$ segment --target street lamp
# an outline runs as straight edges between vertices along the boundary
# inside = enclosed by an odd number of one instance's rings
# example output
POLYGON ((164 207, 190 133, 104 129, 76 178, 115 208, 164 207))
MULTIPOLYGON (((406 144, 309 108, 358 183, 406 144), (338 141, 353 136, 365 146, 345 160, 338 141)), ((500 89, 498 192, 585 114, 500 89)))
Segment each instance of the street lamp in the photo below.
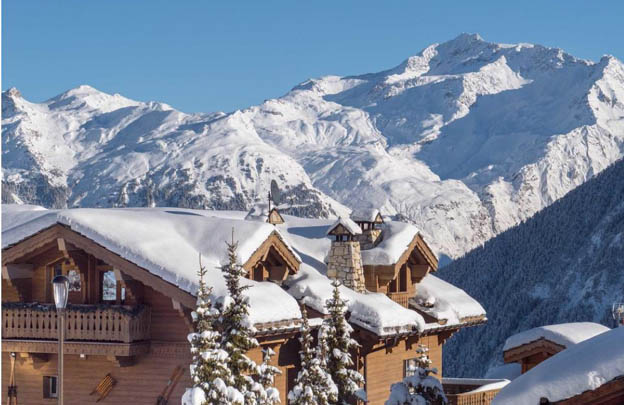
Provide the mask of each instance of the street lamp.
POLYGON ((68 299, 69 281, 67 277, 63 275, 58 275, 53 278, 52 282, 55 305, 57 310, 58 318, 59 344, 58 351, 58 375, 57 382, 58 404, 63 405, 63 347, 65 331, 65 310, 68 299))

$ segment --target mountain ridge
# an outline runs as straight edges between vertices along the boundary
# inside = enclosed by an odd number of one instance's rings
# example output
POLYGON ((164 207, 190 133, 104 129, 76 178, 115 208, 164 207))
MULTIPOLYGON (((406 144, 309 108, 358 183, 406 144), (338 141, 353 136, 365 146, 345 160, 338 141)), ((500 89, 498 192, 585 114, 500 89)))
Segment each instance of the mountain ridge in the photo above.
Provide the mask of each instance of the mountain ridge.
POLYGON ((438 252, 455 258, 552 203, 624 155, 624 66, 614 57, 603 57, 598 63, 579 59, 558 49, 529 44, 506 45, 487 42, 476 34, 462 34, 453 40, 429 46, 390 69, 375 73, 342 77, 328 76, 303 81, 281 97, 234 112, 185 114, 163 103, 135 101, 81 85, 42 103, 29 103, 12 90, 3 93, 3 202, 33 202, 48 206, 182 205, 194 208, 247 209, 266 195, 272 177, 282 183, 295 214, 317 216, 348 214, 348 208, 379 207, 386 213, 416 223, 438 252))
POLYGON ((463 289, 483 305, 489 315, 487 324, 466 330, 450 339, 445 346, 444 367, 451 376, 482 376, 491 368, 502 363, 502 349, 507 337, 534 327, 559 323, 590 321, 612 327, 611 304, 624 300, 624 182, 624 160, 619 160, 602 172, 534 216, 502 233, 438 271, 441 278, 463 289))

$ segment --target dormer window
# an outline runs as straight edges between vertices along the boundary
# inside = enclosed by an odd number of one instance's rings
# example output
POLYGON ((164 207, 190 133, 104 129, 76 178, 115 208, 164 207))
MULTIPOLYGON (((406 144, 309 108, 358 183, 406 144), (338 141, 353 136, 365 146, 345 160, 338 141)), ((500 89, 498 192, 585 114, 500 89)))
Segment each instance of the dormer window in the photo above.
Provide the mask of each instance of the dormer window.
POLYGON ((278 283, 282 283, 287 278, 289 274, 294 274, 298 269, 298 262, 289 249, 285 245, 276 232, 266 240, 243 267, 248 270, 248 278, 252 280, 260 282, 265 281, 270 281, 278 283))
POLYGON ((400 269, 399 273, 397 275, 390 283, 388 287, 388 293, 404 292, 408 292, 408 286, 412 280, 408 280, 409 274, 407 270, 407 266, 404 264, 400 269))

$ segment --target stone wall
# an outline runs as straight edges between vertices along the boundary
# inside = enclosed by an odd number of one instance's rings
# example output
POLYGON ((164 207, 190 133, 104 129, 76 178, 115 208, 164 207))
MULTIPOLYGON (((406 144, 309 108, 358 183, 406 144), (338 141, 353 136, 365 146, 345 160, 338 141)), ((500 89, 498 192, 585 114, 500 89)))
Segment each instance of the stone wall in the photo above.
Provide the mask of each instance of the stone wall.
POLYGON ((363 231, 361 235, 356 235, 356 239, 360 242, 361 250, 366 250, 374 248, 381 240, 381 236, 382 230, 380 229, 369 229, 363 231))
POLYGON ((337 279, 346 286, 356 291, 361 292, 365 292, 365 282, 359 241, 333 241, 328 258, 328 265, 327 276, 333 279, 337 279))

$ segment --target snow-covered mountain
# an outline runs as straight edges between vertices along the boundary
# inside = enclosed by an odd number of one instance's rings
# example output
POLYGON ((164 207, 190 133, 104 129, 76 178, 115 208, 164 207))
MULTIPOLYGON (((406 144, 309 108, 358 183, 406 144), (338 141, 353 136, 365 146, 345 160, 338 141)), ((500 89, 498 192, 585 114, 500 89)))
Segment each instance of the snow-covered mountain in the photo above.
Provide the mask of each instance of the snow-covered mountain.
POLYGON ((624 301, 624 160, 621 160, 526 221, 502 233, 439 271, 439 276, 463 289, 483 305, 488 315, 488 324, 463 331, 448 341, 444 348, 445 375, 482 377, 489 367, 502 362, 502 350, 505 339, 516 333, 540 326, 566 322, 591 321, 613 326, 611 311, 612 304, 624 301))
POLYGON ((14 88, 3 93, 3 202, 20 201, 53 206, 89 206, 172 205, 198 208, 245 209, 265 197, 271 178, 280 181, 297 215, 333 215, 351 208, 378 206, 387 214, 408 218, 418 225, 439 252, 455 257, 544 208, 624 155, 624 65, 614 57, 605 57, 596 63, 575 58, 559 49, 527 44, 508 45, 485 42, 477 35, 464 34, 448 42, 432 45, 394 68, 377 73, 346 77, 328 76, 303 82, 282 97, 234 113, 186 114, 160 103, 141 103, 83 86, 36 105, 23 99, 14 88))

